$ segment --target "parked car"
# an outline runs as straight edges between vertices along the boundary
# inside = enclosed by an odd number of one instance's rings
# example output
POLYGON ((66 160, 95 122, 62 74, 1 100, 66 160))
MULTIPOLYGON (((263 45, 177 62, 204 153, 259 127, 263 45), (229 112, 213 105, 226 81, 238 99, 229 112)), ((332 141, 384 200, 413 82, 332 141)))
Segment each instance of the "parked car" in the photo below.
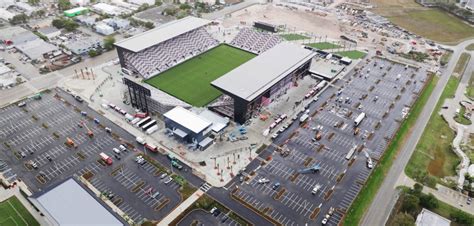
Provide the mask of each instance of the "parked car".
POLYGON ((163 179, 167 176, 169 175, 167 173, 163 173, 160 177, 160 179, 163 179))
POLYGON ((26 106, 26 102, 21 101, 23 102, 18 103, 17 107, 18 105, 18 107, 22 107, 26 106))
POLYGON ((164 182, 164 184, 169 184, 173 179, 170 177, 168 177, 164 182))
POLYGON ((281 184, 278 182, 277 182, 273 184, 272 188, 273 190, 277 190, 280 186, 281 184))
POLYGON ((260 184, 264 184, 269 182, 270 180, 266 178, 262 178, 258 180, 259 185, 260 184))

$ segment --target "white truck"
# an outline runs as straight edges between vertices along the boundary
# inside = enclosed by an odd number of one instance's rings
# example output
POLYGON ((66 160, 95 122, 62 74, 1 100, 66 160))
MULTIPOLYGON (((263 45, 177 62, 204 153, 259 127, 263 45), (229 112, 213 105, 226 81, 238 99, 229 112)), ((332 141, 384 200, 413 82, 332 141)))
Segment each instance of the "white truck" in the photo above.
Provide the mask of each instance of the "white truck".
POLYGON ((354 121, 354 125, 355 127, 359 126, 359 125, 366 116, 367 115, 363 112, 359 114, 354 121))

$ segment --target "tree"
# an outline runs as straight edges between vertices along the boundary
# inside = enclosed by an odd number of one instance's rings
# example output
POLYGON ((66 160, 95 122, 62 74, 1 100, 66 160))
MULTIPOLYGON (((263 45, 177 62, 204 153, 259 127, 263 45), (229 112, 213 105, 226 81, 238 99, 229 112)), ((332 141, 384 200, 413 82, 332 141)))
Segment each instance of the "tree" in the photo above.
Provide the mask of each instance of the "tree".
POLYGON ((413 187, 413 193, 416 194, 421 194, 423 187, 423 185, 419 183, 415 183, 413 187))
POLYGON ((88 54, 90 57, 94 57, 99 55, 99 52, 96 50, 93 49, 89 51, 88 54))
POLYGON ((164 15, 174 16, 177 12, 177 9, 173 7, 170 7, 163 10, 164 15))
POLYGON ((403 198, 403 202, 401 208, 402 212, 414 213, 418 208, 419 206, 419 199, 417 196, 409 194, 406 194, 403 198))
POLYGON ((191 6, 189 4, 185 3, 183 4, 182 4, 178 7, 182 10, 186 10, 191 9, 191 6))
POLYGON ((161 0, 155 0, 155 6, 161 6, 163 3, 161 0))
POLYGON ((32 5, 38 5, 40 1, 41 0, 28 0, 28 3, 32 5))
POLYGON ((415 223, 414 219, 410 214, 404 213, 397 213, 394 218, 393 223, 393 225, 402 226, 411 226, 415 225, 415 223))
POLYGON ((467 225, 472 225, 472 224, 474 221, 474 219, 469 216, 470 215, 465 212, 460 210, 456 210, 456 211, 450 214, 450 216, 453 220, 454 221, 460 224, 467 225))
POLYGON ((145 23, 144 26, 145 27, 149 29, 153 29, 155 27, 153 23, 148 21, 148 22, 145 23))
POLYGON ((36 11, 35 11, 31 14, 37 17, 43 17, 45 14, 46 16, 46 14, 45 10, 41 9, 36 11))
POLYGON ((71 4, 69 0, 58 0, 58 8, 61 10, 65 10, 70 9, 72 4, 71 4))
POLYGON ((52 25, 57 28, 60 29, 64 28, 65 20, 63 19, 55 19, 52 21, 52 25))
POLYGON ((420 205, 428 209, 435 209, 439 206, 439 202, 436 197, 432 194, 431 193, 427 195, 425 194, 420 194, 419 198, 420 202, 420 205))
POLYGON ((10 19, 10 23, 14 25, 18 24, 25 23, 28 21, 28 16, 26 14, 22 13, 14 16, 10 19))
POLYGON ((149 8, 151 6, 149 4, 145 3, 139 6, 139 7, 136 11, 136 12, 140 12, 145 10, 149 8))
POLYGON ((114 48, 114 44, 116 40, 115 40, 114 36, 108 36, 104 38, 104 48, 107 50, 112 50, 114 48))
POLYGON ((64 24, 64 28, 68 31, 73 31, 79 27, 79 24, 78 24, 72 20, 70 19, 66 19, 65 23, 64 24))

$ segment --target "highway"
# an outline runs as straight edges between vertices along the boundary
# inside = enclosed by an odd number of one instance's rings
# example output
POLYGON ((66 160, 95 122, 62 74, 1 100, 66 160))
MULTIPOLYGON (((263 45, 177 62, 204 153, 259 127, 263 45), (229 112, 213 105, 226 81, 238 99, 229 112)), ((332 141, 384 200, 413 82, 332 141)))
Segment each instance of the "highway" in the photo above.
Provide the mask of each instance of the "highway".
POLYGON ((421 112, 421 115, 426 117, 419 117, 411 132, 411 134, 405 144, 403 144, 402 148, 385 178, 386 178, 382 184, 369 208, 366 212, 362 220, 361 225, 384 225, 398 197, 398 192, 395 187, 397 180, 402 173, 410 158, 413 153, 418 142, 429 120, 430 116, 434 111, 436 104, 448 81, 461 54, 469 44, 474 43, 474 39, 473 39, 462 42, 456 46, 448 47, 453 50, 453 54, 447 66, 443 71, 439 81, 421 112))

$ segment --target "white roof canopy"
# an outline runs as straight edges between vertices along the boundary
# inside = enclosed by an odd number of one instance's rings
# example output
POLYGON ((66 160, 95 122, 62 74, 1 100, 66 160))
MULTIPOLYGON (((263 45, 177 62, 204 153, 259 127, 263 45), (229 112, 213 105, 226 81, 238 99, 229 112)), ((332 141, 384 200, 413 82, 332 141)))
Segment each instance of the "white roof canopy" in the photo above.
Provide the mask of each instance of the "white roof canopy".
POLYGON ((164 116, 165 117, 173 121, 194 132, 195 133, 200 133, 211 125, 211 122, 207 121, 200 117, 196 114, 182 107, 178 106, 165 113, 164 116))

